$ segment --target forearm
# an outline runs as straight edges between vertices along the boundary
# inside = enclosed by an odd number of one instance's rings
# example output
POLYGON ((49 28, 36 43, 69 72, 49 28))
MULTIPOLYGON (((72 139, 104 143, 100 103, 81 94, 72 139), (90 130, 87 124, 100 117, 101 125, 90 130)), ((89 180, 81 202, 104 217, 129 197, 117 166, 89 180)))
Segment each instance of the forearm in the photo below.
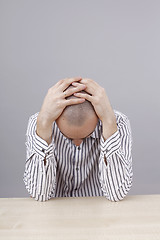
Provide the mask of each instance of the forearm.
POLYGON ((103 158, 101 159, 99 167, 100 171, 100 179, 102 190, 104 194, 104 195, 108 200, 115 201, 119 201, 123 199, 127 194, 131 188, 133 175, 131 159, 130 158, 128 164, 125 163, 123 155, 117 154, 116 153, 110 157, 109 161, 106 167, 103 158))
POLYGON ((52 138, 52 123, 47 120, 44 116, 39 113, 39 114, 37 118, 37 124, 36 131, 37 135, 47 142, 49 146, 50 142, 51 144, 52 138))
POLYGON ((38 201, 46 201, 50 199, 55 192, 56 174, 56 162, 54 158, 47 161, 47 165, 45 167, 41 159, 35 154, 26 162, 24 175, 23 180, 27 190, 32 197, 33 198, 38 201))
POLYGON ((101 138, 101 156, 99 168, 100 168, 100 180, 103 191, 106 197, 112 201, 118 201, 122 199, 126 196, 132 185, 132 179, 133 175, 132 166, 132 156, 131 152, 132 146, 132 137, 131 132, 130 123, 126 116, 122 114, 118 114, 119 118, 117 116, 117 124, 118 130, 111 136, 105 140, 103 136, 101 138), (105 164, 104 158, 106 158, 107 164, 105 164))
POLYGON ((105 117, 104 117, 102 121, 103 129, 103 136, 105 142, 110 136, 111 136, 118 130, 116 120, 116 115, 115 117, 113 110, 112 112, 105 117))

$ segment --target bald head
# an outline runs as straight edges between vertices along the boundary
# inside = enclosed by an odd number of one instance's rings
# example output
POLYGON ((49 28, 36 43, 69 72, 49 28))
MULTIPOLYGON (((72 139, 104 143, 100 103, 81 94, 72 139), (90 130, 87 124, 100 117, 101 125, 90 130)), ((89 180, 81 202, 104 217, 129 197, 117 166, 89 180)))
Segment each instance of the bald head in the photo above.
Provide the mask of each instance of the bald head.
MULTIPOLYGON (((60 116, 56 121, 58 126, 63 134, 67 137, 70 138, 84 138, 88 136, 91 132, 93 132, 96 126, 98 119, 98 118, 94 109, 94 108, 91 103, 87 100, 86 99, 83 103, 71 105, 67 106, 64 110, 60 116)), ((65 99, 77 98, 76 96, 72 95, 68 97, 65 99)), ((69 88, 73 88, 73 86, 69 86, 69 88)), ((85 93, 87 93, 84 91, 80 91, 85 93)))
MULTIPOLYGON (((91 119, 92 117, 96 115, 95 112, 95 111, 91 103, 87 100, 86 99, 83 103, 72 105, 67 106, 64 110, 61 116, 61 117, 65 118, 69 125, 76 126, 82 126, 87 119, 91 119)), ((65 99, 77 98, 73 95, 68 97, 65 99)), ((84 92, 86 91, 82 91, 80 92, 84 92)))

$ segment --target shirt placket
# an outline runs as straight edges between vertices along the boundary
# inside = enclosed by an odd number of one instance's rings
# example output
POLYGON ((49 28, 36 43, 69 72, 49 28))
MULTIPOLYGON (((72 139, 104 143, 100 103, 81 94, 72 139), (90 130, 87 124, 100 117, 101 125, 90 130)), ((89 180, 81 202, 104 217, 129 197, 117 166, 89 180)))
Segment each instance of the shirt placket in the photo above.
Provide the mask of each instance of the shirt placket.
POLYGON ((79 186, 78 187, 78 182, 80 171, 80 165, 79 167, 80 161, 79 162, 81 151, 81 150, 80 146, 75 146, 73 164, 73 176, 72 187, 73 185, 72 190, 72 196, 76 196, 76 192, 79 186))

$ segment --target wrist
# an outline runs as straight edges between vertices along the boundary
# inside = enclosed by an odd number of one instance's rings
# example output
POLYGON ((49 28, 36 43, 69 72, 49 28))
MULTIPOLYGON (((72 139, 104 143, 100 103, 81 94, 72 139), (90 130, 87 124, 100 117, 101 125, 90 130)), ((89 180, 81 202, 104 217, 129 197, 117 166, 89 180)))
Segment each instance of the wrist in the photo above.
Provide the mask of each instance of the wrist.
POLYGON ((116 117, 114 113, 112 114, 105 114, 107 115, 103 116, 102 121, 103 125, 110 126, 111 126, 111 127, 116 125, 116 117))
POLYGON ((103 128, 103 137, 105 141, 111 136, 118 130, 117 126, 116 119, 107 119, 107 120, 102 122, 103 128))
POLYGON ((49 144, 51 143, 52 137, 52 124, 53 122, 47 120, 49 119, 47 119, 40 114, 39 116, 38 114, 37 121, 36 134, 43 139, 49 144))
POLYGON ((38 123, 42 126, 44 127, 42 128, 47 128, 47 127, 52 125, 53 121, 54 120, 51 120, 47 114, 40 112, 38 115, 37 119, 37 123, 38 123))

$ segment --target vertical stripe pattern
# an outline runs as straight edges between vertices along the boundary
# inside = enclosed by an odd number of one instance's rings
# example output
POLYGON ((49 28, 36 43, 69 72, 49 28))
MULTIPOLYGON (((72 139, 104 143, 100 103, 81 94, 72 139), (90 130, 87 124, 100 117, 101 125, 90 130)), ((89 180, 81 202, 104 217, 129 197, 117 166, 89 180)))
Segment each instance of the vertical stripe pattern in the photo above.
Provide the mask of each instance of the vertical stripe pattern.
POLYGON ((44 140, 37 135, 36 130, 37 117, 39 112, 32 115, 29 119, 26 134, 26 155, 25 168, 23 176, 23 181, 28 192, 35 200, 44 201, 54 197, 73 197, 96 196, 103 196, 112 201, 117 201, 121 200, 126 196, 132 185, 133 172, 132 171, 132 157, 131 153, 132 147, 132 138, 130 122, 126 115, 116 110, 114 110, 117 122, 117 131, 105 141, 104 140, 102 134, 102 122, 99 120, 93 133, 89 137, 85 138, 79 147, 73 144, 72 140, 67 138, 62 134, 57 126, 56 122, 53 123, 52 141, 50 145, 44 140))

